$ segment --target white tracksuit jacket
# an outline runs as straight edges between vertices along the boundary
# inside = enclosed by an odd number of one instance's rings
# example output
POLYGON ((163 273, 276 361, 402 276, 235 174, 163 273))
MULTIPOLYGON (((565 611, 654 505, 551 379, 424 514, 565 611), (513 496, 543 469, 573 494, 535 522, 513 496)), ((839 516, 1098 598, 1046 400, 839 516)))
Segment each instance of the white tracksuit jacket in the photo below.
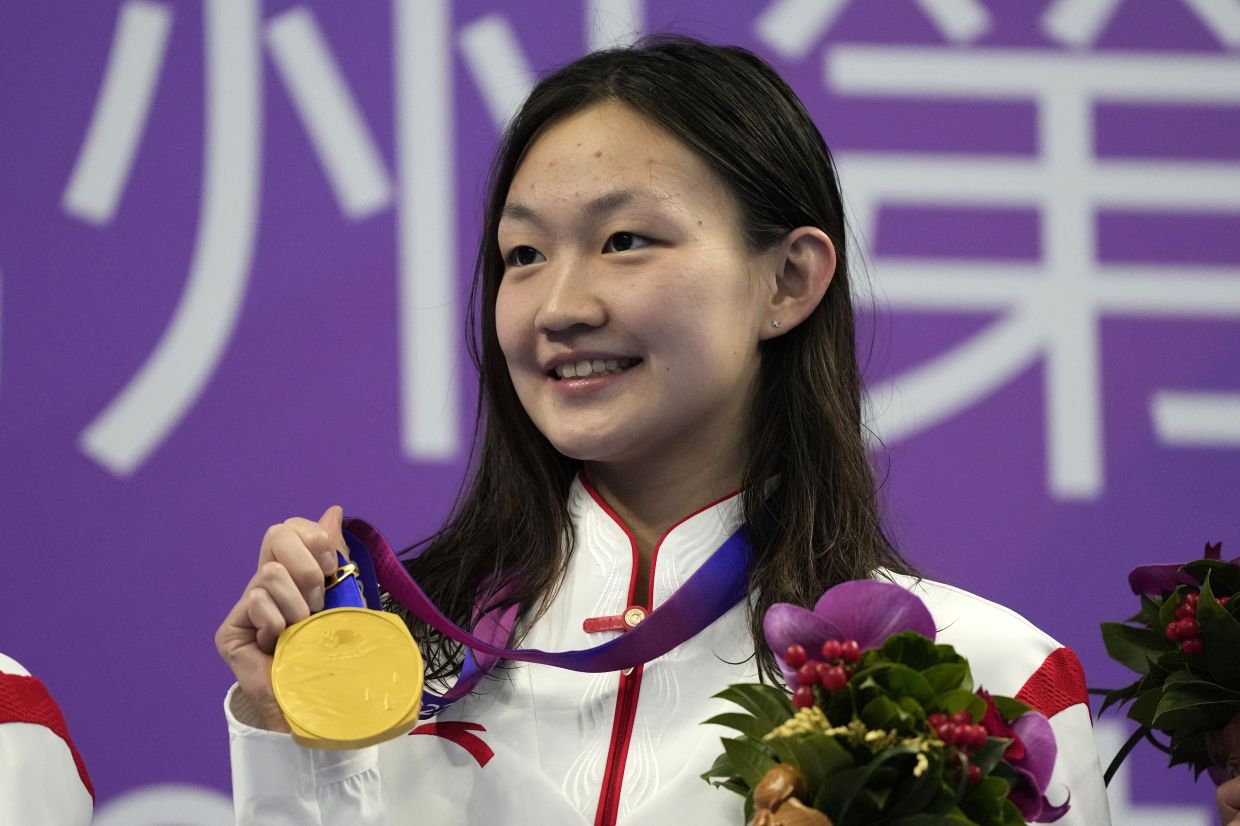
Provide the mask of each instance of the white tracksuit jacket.
POLYGON ((15 660, 0 653, 0 824, 54 824, 58 826, 87 826, 92 820, 93 794, 85 768, 78 759, 56 702, 37 679, 15 660))
MULTIPOLYGON (((344 752, 303 749, 287 735, 260 730, 245 696, 234 686, 225 703, 230 735, 235 808, 238 826, 290 824, 578 825, 599 824, 743 824, 742 798, 700 780, 732 732, 700 722, 735 706, 710 697, 729 684, 756 680, 752 640, 741 604, 694 638, 627 675, 579 673, 540 665, 507 663, 474 694, 456 703, 410 735, 370 748, 344 752)), ((1062 826, 1108 826, 1109 814, 1081 678, 1073 654, 1010 610, 948 585, 894 576, 923 599, 941 630, 937 640, 954 645, 970 662, 976 685, 995 693, 1035 700, 1049 715, 1058 741, 1058 760, 1048 797, 1057 804, 1070 792, 1071 809, 1062 826)), ((599 644, 618 632, 586 633, 581 626, 586 618, 621 614, 629 604, 636 551, 625 527, 580 479, 572 486, 571 503, 576 545, 565 580, 549 608, 522 640, 524 647, 569 651, 599 644)), ((739 499, 735 496, 691 515, 668 532, 654 553, 651 607, 662 604, 740 524, 739 499)))

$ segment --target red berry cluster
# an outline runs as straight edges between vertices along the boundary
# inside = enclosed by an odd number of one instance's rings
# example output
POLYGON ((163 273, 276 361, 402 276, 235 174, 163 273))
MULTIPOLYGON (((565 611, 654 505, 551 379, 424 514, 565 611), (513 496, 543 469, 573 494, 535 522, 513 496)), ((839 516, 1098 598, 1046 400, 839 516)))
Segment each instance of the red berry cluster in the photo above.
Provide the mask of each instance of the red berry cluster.
POLYGON ((796 669, 795 680, 797 686, 793 694, 793 705, 800 709, 812 707, 815 703, 814 686, 819 685, 827 691, 833 693, 845 687, 852 672, 853 665, 859 660, 861 652, 858 643, 853 640, 840 641, 828 640, 821 647, 822 660, 811 659, 805 648, 798 644, 789 645, 784 654, 784 659, 789 667, 796 669))
MULTIPOLYGON (((1190 591, 1183 598, 1175 610, 1176 619, 1172 620, 1165 629, 1165 635, 1168 640, 1180 643, 1180 647, 1186 655, 1193 656, 1203 653, 1204 644, 1200 637, 1200 627, 1195 617, 1197 610, 1199 598, 1199 593, 1190 591)), ((1226 602, 1226 598, 1219 598, 1220 605, 1226 602)))
MULTIPOLYGON (((960 711, 949 715, 941 713, 932 714, 926 719, 934 732, 948 747, 954 747, 964 754, 965 761, 977 749, 986 743, 989 735, 984 726, 973 722, 971 714, 966 711, 960 711)), ((964 769, 968 783, 972 785, 981 781, 983 776, 980 768, 969 761, 964 769)))

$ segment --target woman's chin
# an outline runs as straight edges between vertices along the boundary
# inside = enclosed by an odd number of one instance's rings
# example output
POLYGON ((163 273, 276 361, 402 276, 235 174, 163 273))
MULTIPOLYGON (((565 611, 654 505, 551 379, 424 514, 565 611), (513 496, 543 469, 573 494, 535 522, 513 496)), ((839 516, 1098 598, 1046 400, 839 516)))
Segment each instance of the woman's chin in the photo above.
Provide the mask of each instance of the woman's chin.
POLYGON ((562 454, 571 459, 593 464, 605 464, 623 459, 626 453, 618 439, 601 437, 597 434, 557 434, 548 437, 552 445, 562 454))

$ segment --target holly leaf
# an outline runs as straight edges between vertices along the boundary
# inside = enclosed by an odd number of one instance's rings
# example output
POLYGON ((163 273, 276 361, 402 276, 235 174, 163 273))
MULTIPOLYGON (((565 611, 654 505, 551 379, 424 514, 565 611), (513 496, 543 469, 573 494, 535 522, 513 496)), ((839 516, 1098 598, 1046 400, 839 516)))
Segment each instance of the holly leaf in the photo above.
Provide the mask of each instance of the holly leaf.
POLYGON ((757 785, 765 774, 777 763, 765 748, 746 738, 722 739, 726 755, 730 758, 733 767, 740 778, 751 788, 757 785))
POLYGON ((773 727, 764 727, 764 723, 750 714, 735 712, 730 712, 717 715, 703 722, 703 725, 718 725, 732 729, 760 741, 773 727))
POLYGON ((1240 593, 1240 568, 1228 562, 1217 560, 1199 559, 1184 565, 1184 570, 1199 581, 1204 583, 1208 576, 1212 580, 1212 591, 1217 595, 1230 595, 1240 593))
POLYGON ((1161 598, 1157 600, 1143 593, 1140 597, 1140 611, 1125 621, 1131 623, 1140 623, 1151 628, 1155 628, 1159 627, 1159 617, 1160 609, 1162 602, 1161 598))
POLYGON ((785 722, 794 715, 795 710, 786 692, 771 685, 753 683, 751 684, 737 684, 729 686, 713 696, 732 702, 748 711, 765 726, 765 731, 769 731, 785 722))
POLYGON ((1109 656, 1135 672, 1145 674, 1149 672, 1152 659, 1159 655, 1174 650, 1175 645, 1160 632, 1115 622, 1103 622, 1101 628, 1104 644, 1109 656))
POLYGON ((1215 681, 1225 687, 1240 688, 1240 622, 1228 611, 1217 603, 1213 590, 1214 571, 1206 575, 1198 601, 1197 616, 1204 648, 1199 656, 1215 681))
POLYGON ((1164 691, 1160 686, 1144 692, 1139 695, 1130 707, 1128 713, 1129 718, 1145 726, 1153 727, 1153 720, 1164 691))

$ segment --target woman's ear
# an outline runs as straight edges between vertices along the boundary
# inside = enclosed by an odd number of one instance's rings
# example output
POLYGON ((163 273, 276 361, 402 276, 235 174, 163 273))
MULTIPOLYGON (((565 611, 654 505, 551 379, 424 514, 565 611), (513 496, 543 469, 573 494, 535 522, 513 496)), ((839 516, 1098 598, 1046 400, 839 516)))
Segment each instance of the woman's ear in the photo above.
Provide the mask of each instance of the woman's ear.
POLYGON ((768 318, 759 336, 763 339, 774 338, 799 325, 821 302, 834 276, 837 262, 835 245, 823 231, 815 227, 801 227, 791 231, 777 247, 773 273, 769 277, 772 287, 766 309, 768 318))

